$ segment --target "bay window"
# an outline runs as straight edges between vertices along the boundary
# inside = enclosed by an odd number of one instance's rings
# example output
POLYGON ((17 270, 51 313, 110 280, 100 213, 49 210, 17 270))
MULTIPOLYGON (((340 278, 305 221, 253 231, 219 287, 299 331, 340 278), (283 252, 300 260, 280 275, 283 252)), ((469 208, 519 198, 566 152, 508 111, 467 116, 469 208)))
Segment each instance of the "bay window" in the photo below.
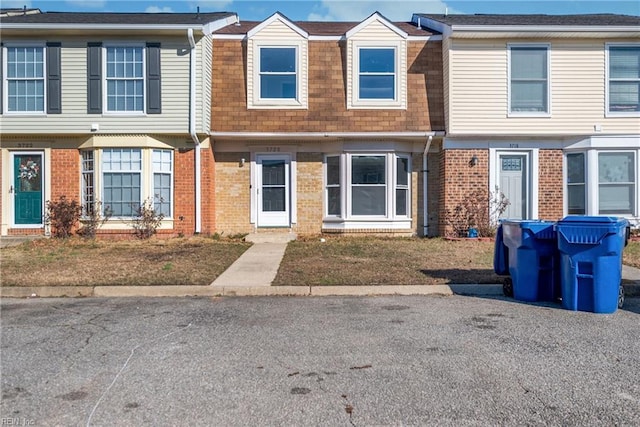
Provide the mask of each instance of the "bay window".
POLYGON ((81 151, 81 198, 84 215, 91 215, 98 201, 103 213, 109 211, 114 219, 135 217, 140 206, 147 200, 152 202, 153 209, 168 219, 173 216, 174 160, 173 150, 163 149, 119 148, 104 148, 100 149, 81 151))
POLYGON ((398 220, 409 221, 411 209, 410 183, 411 181, 410 156, 394 153, 379 153, 375 154, 355 153, 344 153, 339 155, 329 155, 325 157, 325 215, 328 220, 354 221, 364 225, 368 221, 386 222, 398 220))

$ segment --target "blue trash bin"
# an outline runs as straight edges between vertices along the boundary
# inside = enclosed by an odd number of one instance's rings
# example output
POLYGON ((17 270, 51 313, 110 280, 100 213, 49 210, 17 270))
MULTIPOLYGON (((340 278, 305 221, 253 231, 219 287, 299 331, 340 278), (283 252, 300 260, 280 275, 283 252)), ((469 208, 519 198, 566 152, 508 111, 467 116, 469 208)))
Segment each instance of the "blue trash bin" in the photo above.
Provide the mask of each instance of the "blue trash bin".
POLYGON ((556 228, 560 263, 562 298, 562 304, 565 309, 577 311, 587 311, 597 313, 614 313, 618 307, 618 300, 620 289, 622 269, 622 254, 626 240, 627 220, 615 217, 577 216, 568 216, 557 223, 556 228))
POLYGON ((503 227, 501 222, 497 229, 496 233, 494 249, 494 253, 493 264, 494 272, 498 275, 509 275, 508 254, 508 247, 504 244, 503 233, 503 227))
POLYGON ((508 261, 509 273, 512 279, 513 295, 515 299, 523 301, 555 301, 560 295, 560 278, 558 264, 559 260, 554 222, 535 220, 506 220, 502 223, 503 229, 503 236, 505 244, 508 248, 508 261))

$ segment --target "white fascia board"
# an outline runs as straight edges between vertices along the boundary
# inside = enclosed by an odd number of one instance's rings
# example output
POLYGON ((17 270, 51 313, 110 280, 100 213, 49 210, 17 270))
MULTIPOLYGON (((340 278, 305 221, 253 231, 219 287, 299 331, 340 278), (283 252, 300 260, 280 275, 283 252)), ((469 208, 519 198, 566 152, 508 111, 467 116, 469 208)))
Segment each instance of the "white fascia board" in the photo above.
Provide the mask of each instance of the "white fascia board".
POLYGON ((451 26, 435 20, 427 18, 414 14, 412 17, 412 23, 416 24, 420 29, 425 27, 440 32, 444 36, 450 36, 452 31, 451 26))
POLYGON ((234 14, 225 18, 214 21, 208 23, 203 26, 203 32, 205 35, 209 35, 214 32, 229 25, 231 25, 239 22, 238 14, 234 14))
POLYGON ((301 36, 306 39, 310 36, 308 33, 296 25, 290 20, 283 15, 282 16, 278 11, 264 21, 249 31, 247 33, 247 38, 251 38, 269 25, 275 21, 279 21, 301 36))
POLYGON ((490 26, 486 25, 453 25, 451 28, 453 32, 527 32, 534 33, 538 32, 547 33, 600 33, 623 32, 638 33, 638 27, 634 26, 568 26, 546 25, 537 26, 507 25, 490 26))
POLYGON ((372 21, 378 21, 404 39, 408 39, 408 33, 407 33, 399 28, 382 16, 379 12, 375 12, 366 19, 356 26, 350 30, 345 34, 346 38, 350 38, 351 37, 358 32, 369 25, 372 21))

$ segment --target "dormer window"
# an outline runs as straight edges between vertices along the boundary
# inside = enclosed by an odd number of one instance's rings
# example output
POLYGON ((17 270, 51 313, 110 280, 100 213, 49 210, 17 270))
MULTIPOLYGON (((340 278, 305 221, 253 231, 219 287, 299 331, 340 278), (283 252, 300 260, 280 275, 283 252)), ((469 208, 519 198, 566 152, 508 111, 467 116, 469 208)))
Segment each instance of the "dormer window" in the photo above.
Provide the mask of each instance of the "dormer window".
POLYGON ((389 48, 361 47, 358 52, 359 60, 359 76, 358 80, 359 90, 359 100, 396 100, 396 48, 389 48))
POLYGON ((259 47, 259 72, 260 100, 275 99, 297 99, 297 51, 296 47, 265 47, 259 47))

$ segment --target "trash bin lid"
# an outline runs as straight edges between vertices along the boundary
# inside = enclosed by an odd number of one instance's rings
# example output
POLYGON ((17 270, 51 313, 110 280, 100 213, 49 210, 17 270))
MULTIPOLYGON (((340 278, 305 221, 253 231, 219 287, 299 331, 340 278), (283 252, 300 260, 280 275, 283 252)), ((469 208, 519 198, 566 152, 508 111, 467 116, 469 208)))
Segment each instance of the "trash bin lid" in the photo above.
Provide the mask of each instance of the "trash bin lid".
POLYGON ((595 225, 615 224, 622 221, 627 221, 623 218, 604 216, 588 216, 572 215, 568 216, 557 222, 560 223, 567 223, 567 225, 571 225, 573 223, 583 223, 595 225))

